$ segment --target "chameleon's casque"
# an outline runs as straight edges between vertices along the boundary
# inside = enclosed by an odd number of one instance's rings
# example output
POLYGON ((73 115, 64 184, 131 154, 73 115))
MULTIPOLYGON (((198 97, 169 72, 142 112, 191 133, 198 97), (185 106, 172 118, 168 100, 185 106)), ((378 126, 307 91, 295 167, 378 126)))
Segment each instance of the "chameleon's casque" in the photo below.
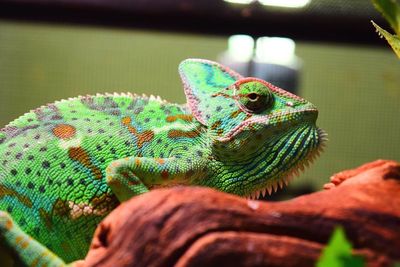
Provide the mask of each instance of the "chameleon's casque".
POLYGON ((39 262, 46 263, 63 262, 45 248, 52 251, 66 262, 83 258, 88 249, 95 227, 102 219, 122 201, 153 188, 177 185, 200 185, 213 187, 225 192, 256 198, 283 185, 318 153, 325 138, 324 132, 316 127, 317 109, 309 102, 259 79, 243 77, 231 70, 211 61, 195 59, 182 61, 179 68, 187 100, 187 105, 172 104, 155 97, 138 96, 129 94, 113 94, 79 97, 48 104, 23 115, 6 126, 0 133, 0 211, 0 237, 20 255, 22 261, 28 264, 39 262))

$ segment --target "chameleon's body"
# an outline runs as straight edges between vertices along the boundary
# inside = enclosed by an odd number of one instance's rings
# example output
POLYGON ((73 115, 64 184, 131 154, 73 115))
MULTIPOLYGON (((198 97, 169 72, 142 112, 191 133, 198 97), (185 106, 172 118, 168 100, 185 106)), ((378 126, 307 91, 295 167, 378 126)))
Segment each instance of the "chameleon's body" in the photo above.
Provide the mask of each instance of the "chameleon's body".
POLYGON ((90 243, 94 229, 101 220, 122 201, 153 188, 178 184, 210 186, 226 192, 255 197, 280 185, 318 151, 324 138, 324 133, 315 126, 317 111, 311 103, 256 78, 245 78, 211 61, 199 60, 186 60, 180 66, 180 72, 183 80, 188 103, 184 105, 170 104, 158 98, 121 94, 80 97, 56 102, 29 112, 7 125, 0 133, 0 210, 8 212, 0 213, 0 235, 20 256, 24 263, 61 263, 45 247, 52 251, 67 263, 84 257, 90 243), (26 233, 41 243, 30 240, 26 233))

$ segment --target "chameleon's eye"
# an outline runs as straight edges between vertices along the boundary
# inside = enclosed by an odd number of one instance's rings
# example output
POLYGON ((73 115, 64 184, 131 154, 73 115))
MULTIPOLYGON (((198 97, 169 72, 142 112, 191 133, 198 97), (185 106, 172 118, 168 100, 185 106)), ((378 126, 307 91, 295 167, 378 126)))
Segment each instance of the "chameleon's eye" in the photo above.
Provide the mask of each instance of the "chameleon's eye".
POLYGON ((258 101, 260 97, 260 95, 256 93, 251 93, 247 95, 247 96, 249 100, 249 101, 254 102, 258 101))
POLYGON ((273 96, 271 92, 267 86, 257 81, 251 81, 240 85, 238 94, 239 96, 239 101, 242 106, 247 110, 253 113, 260 113, 266 110, 272 106, 273 102, 273 96))

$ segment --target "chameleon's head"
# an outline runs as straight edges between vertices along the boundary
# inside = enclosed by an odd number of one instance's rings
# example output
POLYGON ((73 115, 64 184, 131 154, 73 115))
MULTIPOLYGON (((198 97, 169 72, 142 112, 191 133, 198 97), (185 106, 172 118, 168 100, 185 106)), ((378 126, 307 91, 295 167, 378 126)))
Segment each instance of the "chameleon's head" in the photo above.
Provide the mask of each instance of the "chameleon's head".
POLYGON ((189 107, 195 118, 207 127, 212 146, 212 156, 216 159, 209 164, 214 178, 208 185, 219 188, 224 191, 255 198, 277 189, 290 179, 321 150, 326 134, 320 129, 315 126, 318 112, 315 106, 309 102, 260 79, 254 78, 243 78, 238 74, 214 62, 196 59, 189 59, 181 63, 180 70, 184 85, 189 107))

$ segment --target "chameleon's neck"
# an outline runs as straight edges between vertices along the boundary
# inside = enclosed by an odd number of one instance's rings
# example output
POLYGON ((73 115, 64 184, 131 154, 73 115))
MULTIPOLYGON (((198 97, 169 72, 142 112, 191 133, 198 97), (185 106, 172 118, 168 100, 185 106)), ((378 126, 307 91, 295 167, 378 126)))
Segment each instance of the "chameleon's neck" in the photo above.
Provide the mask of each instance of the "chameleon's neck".
MULTIPOLYGON (((235 152, 230 153, 217 151, 221 146, 214 147, 213 156, 213 161, 209 166, 210 175, 227 177, 234 182, 240 182, 244 184, 260 184, 260 188, 264 187, 268 183, 277 179, 280 179, 304 161, 318 148, 319 144, 318 131, 316 127, 310 127, 310 125, 304 125, 295 128, 287 132, 283 135, 275 136, 271 136, 267 139, 258 140, 254 137, 252 142, 247 143, 233 142, 231 145, 235 152), (236 148, 234 144, 240 145, 236 148)), ((234 192, 242 195, 247 192, 234 192)), ((229 188, 224 190, 229 192, 229 188)))
POLYGON ((253 157, 253 163, 259 174, 254 173, 255 176, 262 177, 266 177, 272 179, 279 179, 284 175, 286 175, 289 170, 292 170, 302 162, 300 161, 307 161, 309 156, 314 152, 315 152, 319 145, 319 141, 317 127, 307 125, 303 125, 285 134, 283 137, 277 138, 263 145, 264 148, 260 154, 253 157))

